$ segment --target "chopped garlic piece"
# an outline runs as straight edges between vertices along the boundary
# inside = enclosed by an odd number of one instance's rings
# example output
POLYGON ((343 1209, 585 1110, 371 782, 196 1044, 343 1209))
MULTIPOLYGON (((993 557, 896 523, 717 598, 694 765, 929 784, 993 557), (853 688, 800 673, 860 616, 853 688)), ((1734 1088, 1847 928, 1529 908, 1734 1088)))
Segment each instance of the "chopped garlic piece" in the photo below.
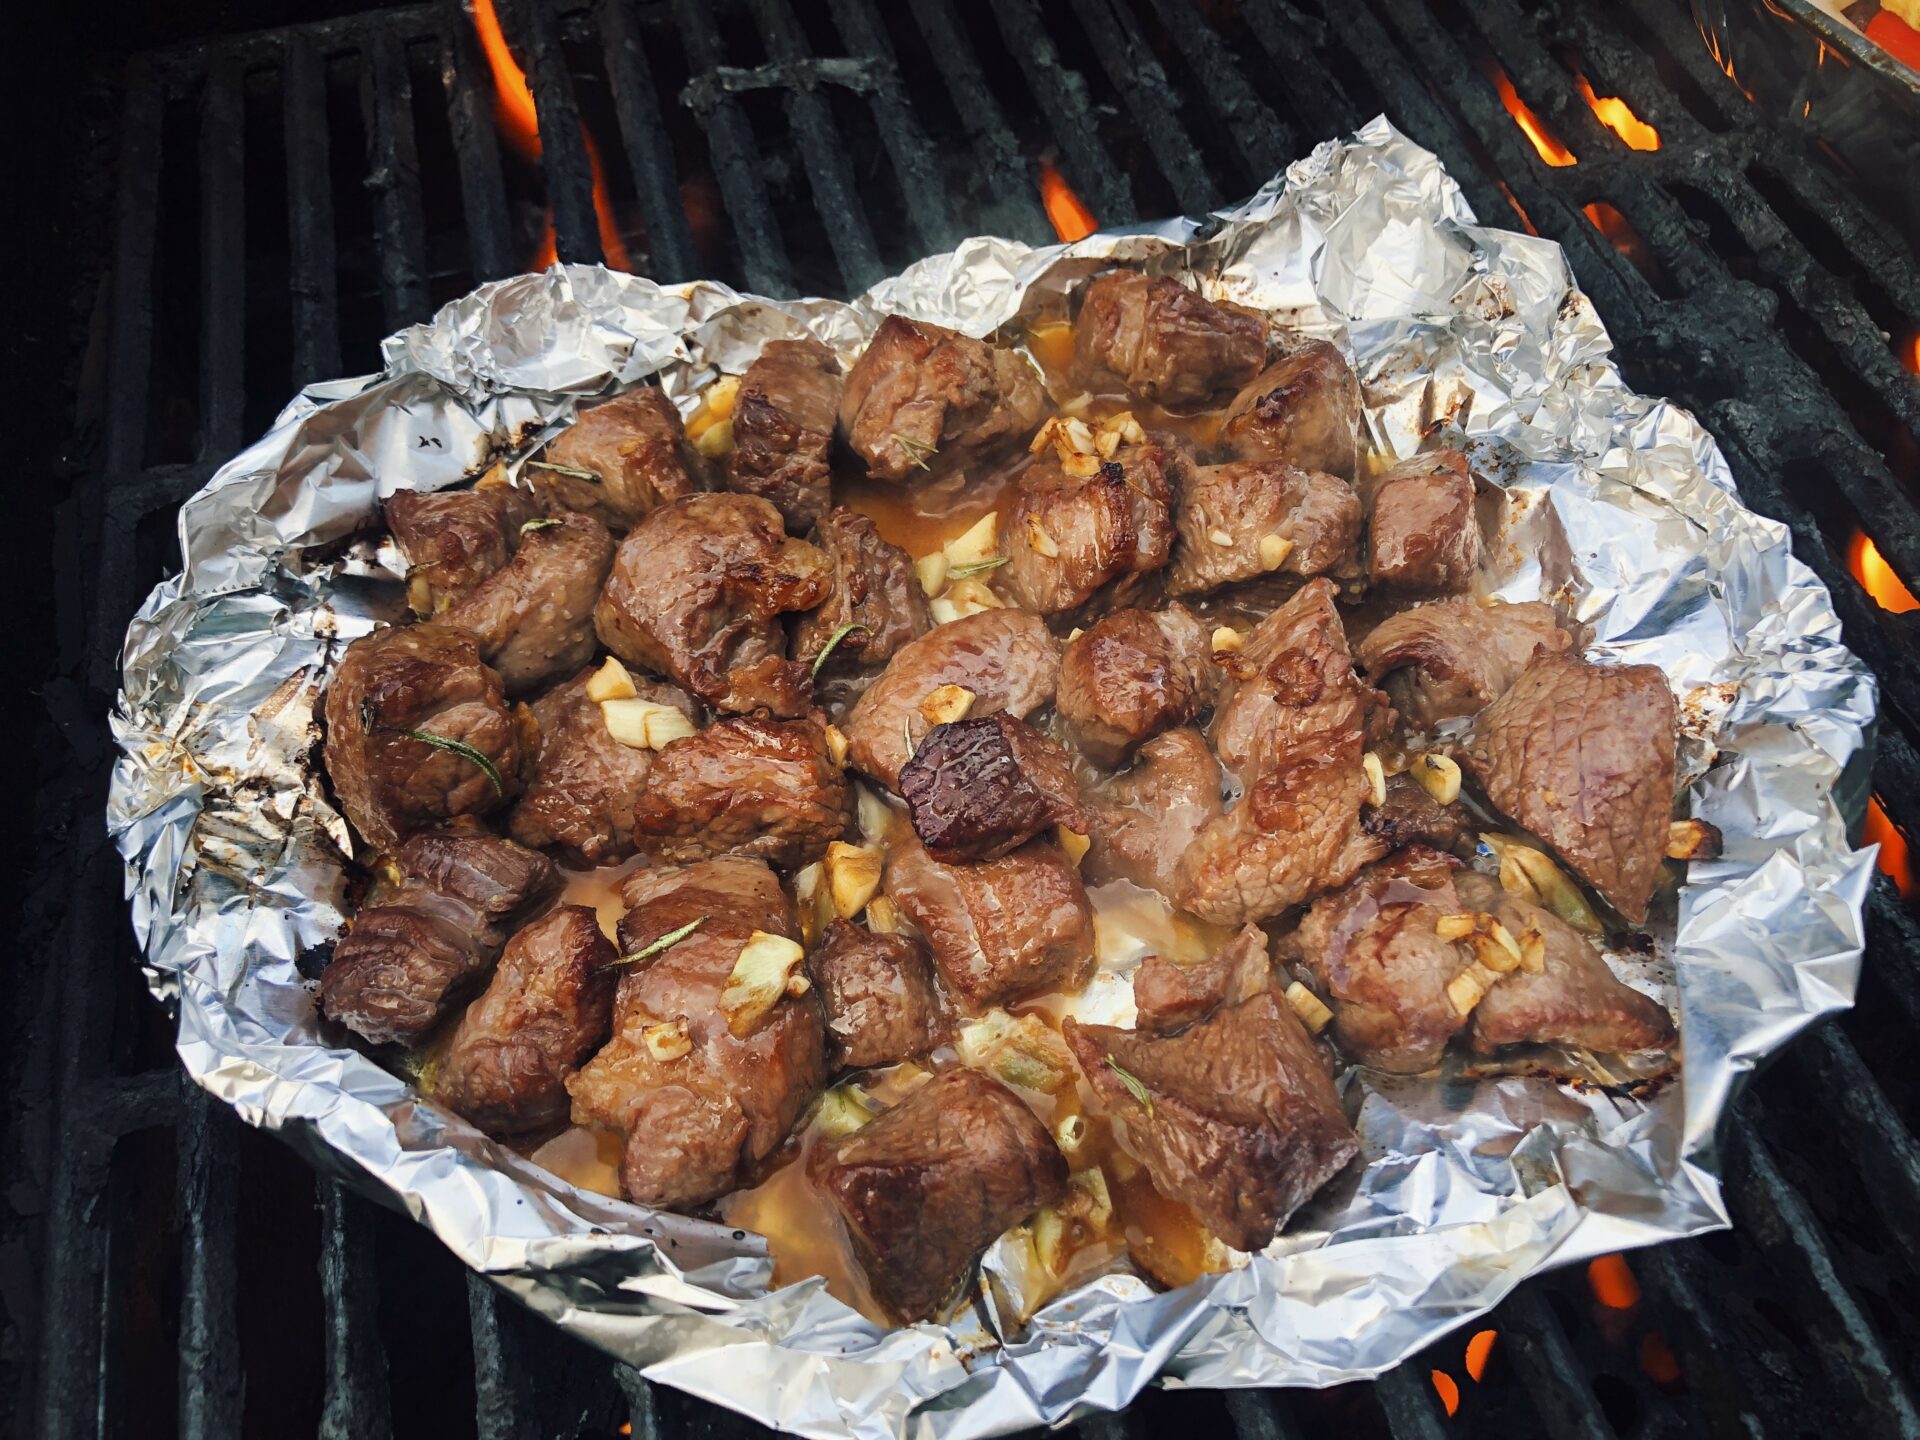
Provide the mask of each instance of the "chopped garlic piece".
POLYGON ((836 1139, 862 1128, 876 1115, 878 1108, 870 1095, 857 1083, 849 1081, 831 1088, 823 1094, 814 1119, 815 1127, 824 1138, 836 1139))
POLYGON ((1097 454, 1090 453, 1084 454, 1074 453, 1061 462, 1062 472, 1072 478, 1085 480, 1093 478, 1100 473, 1102 462, 1097 454))
POLYGON ((1283 995, 1287 1003, 1310 1033, 1318 1034, 1332 1021, 1333 1014, 1314 992, 1298 980, 1289 984, 1283 995))
POLYGON ((824 867, 821 862, 814 862, 797 871, 792 880, 797 913, 804 941, 809 947, 817 942, 834 913, 825 885, 824 867))
POLYGON ((673 1020, 647 1025, 642 1032, 642 1041, 649 1055, 657 1062, 666 1063, 679 1059, 690 1053, 692 1046, 687 1019, 683 1016, 673 1020))
POLYGON ((1275 534, 1268 534, 1261 537, 1258 543, 1258 554, 1263 569, 1270 571, 1278 570, 1290 556, 1295 545, 1291 539, 1275 534))
POLYGON ((1715 859, 1721 854, 1722 837, 1717 827, 1696 818, 1670 822, 1665 852, 1667 858, 1685 861, 1715 859))
POLYGON ((805 952, 797 942, 782 936, 755 930, 741 950, 719 998, 718 1007, 727 1018, 729 1031, 741 1039, 753 1033, 771 1010, 789 991, 789 983, 804 959, 805 952))
POLYGON ((1545 938, 1537 926, 1529 925, 1519 937, 1520 955, 1520 968, 1532 974, 1544 973, 1546 943, 1545 938))
POLYGON ((864 840, 871 846, 882 846, 893 826, 896 812, 884 797, 866 784, 857 785, 856 807, 860 832, 864 840))
POLYGON ((849 742, 844 732, 836 725, 830 723, 825 728, 825 734, 830 756, 834 764, 844 768, 847 763, 849 751, 849 742))
POLYGON ((1125 444, 1144 444, 1147 438, 1144 430, 1130 411, 1123 411, 1112 416, 1103 422, 1103 427, 1118 433, 1125 444))
POLYGON ((1223 528, 1215 527, 1208 531, 1208 538, 1211 543, 1222 548, 1231 548, 1235 543, 1233 535, 1223 528))
POLYGON ((1056 832, 1058 843, 1069 859, 1076 865, 1080 863, 1090 847, 1090 837, 1076 832, 1063 825, 1056 825, 1056 832))
POLYGON ((1043 526, 1037 516, 1030 514, 1027 518, 1028 540, 1030 547, 1036 554, 1048 558, 1057 558, 1060 552, 1057 544, 1043 526))
POLYGON ((942 595, 929 601, 929 611, 936 626, 948 624, 962 617, 956 603, 942 595))
POLYGON ((999 512, 990 510, 961 535, 945 543, 943 550, 950 567, 961 567, 980 564, 997 557, 999 512))
POLYGON ((952 723, 966 717, 977 699, 975 692, 956 684, 944 684, 937 687, 921 700, 918 707, 920 713, 930 725, 952 723))
POLYGON ((1488 988, 1479 977, 1479 967, 1474 964, 1461 972, 1445 986, 1445 992, 1456 1013, 1462 1016, 1470 1015, 1473 1010, 1484 997, 1488 988))
POLYGON ((1062 421, 1058 434, 1073 452, 1080 454, 1092 454, 1096 448, 1093 432, 1083 419, 1069 417, 1062 421))
POLYGON ((1035 1014, 1012 1015, 996 1008, 962 1028, 954 1043, 964 1064, 989 1071, 1007 1084, 1048 1093, 1058 1093, 1074 1085, 1074 1062, 1061 1037, 1035 1014))
POLYGON ((1516 887, 1515 879, 1524 879, 1525 884, 1552 913, 1584 933, 1595 936, 1604 933, 1604 928, 1592 908, 1575 885, 1545 853, 1505 836, 1483 832, 1481 839, 1501 860, 1501 876, 1503 888, 1527 898, 1526 890, 1516 887))
POLYGON ((658 750, 673 741, 695 735, 695 727, 682 712, 673 707, 635 698, 607 700, 601 703, 603 718, 609 731, 618 742, 633 748, 658 750))
POLYGON ((1377 753, 1368 750, 1363 756, 1362 766, 1369 785, 1369 803, 1376 807, 1384 805, 1386 798, 1385 773, 1382 761, 1377 753))
POLYGON ((1054 1133, 1056 1142, 1064 1154, 1071 1160, 1087 1139, 1089 1127, 1083 1115, 1069 1114, 1057 1122, 1054 1133))
POLYGON ((878 892, 883 869, 883 855, 879 850, 835 841, 830 844, 823 862, 827 884, 835 911, 841 918, 850 920, 864 909, 878 892))
POLYGON ((950 563, 944 550, 931 553, 914 561, 914 573, 925 595, 930 599, 940 594, 945 586, 950 563))
POLYGON ((709 459, 721 459, 730 455, 734 447, 731 418, 717 421, 703 431, 694 443, 700 454, 709 459))
POLYGON ((1429 752, 1415 758, 1410 768, 1414 777, 1437 803, 1444 805, 1453 803, 1459 798, 1462 777, 1459 764, 1445 756, 1429 752))
POLYGON ((904 928, 899 908, 889 897, 882 895, 874 898, 866 908, 867 928, 872 934, 899 934, 904 928))
POLYGON ((617 658, 609 657, 587 682, 586 689, 587 698, 597 703, 617 699, 630 699, 636 697, 637 689, 630 674, 617 658))
POLYGON ((742 377, 735 375, 723 375, 706 388, 701 397, 703 413, 715 420, 732 418, 742 377))
POLYGON ((1111 460, 1123 441, 1118 432, 1104 427, 1095 438, 1095 449, 1099 457, 1104 460, 1111 460))
POLYGON ((425 575, 417 573, 409 578, 407 588, 408 606, 417 616, 426 616, 433 608, 433 594, 431 585, 425 575))
POLYGON ((1228 626, 1221 626, 1214 630, 1211 637, 1211 648, 1215 655, 1238 653, 1242 648, 1245 640, 1238 631, 1228 626))

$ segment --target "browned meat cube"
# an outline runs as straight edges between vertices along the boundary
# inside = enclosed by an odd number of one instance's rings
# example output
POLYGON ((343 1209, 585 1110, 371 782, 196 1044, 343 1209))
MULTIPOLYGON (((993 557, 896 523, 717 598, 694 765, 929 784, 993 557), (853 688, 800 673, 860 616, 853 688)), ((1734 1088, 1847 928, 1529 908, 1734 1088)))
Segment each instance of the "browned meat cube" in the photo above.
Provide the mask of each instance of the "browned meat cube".
POLYGON ((939 1075, 862 1129, 813 1149, 808 1162, 809 1176, 839 1210, 855 1253, 877 1298, 904 1324, 929 1317, 955 1293, 976 1256, 1003 1233, 1042 1206, 1062 1199, 1068 1186, 1068 1166, 1045 1127, 1010 1089, 978 1072, 960 1068, 939 1075))
POLYGON ((589 906, 565 905, 518 931, 506 945, 489 986, 462 1017, 432 1083, 431 1095, 490 1135, 509 1136, 552 1130, 565 1122, 570 1108, 564 1079, 605 1041, 611 1026, 616 954, 589 906))
POLYGON ((1143 745, 1130 769, 1087 787, 1090 847, 1082 862, 1085 876, 1095 882, 1126 880, 1174 899, 1180 859, 1204 826, 1222 814, 1222 773, 1216 759, 1197 729, 1181 728, 1166 732, 1143 745))
POLYGON ((1181 858, 1176 887, 1178 903, 1210 922, 1235 925, 1272 916, 1347 879, 1386 848, 1359 823, 1371 789, 1362 764, 1369 733, 1385 716, 1384 698, 1356 677, 1328 579, 1315 579, 1255 628, 1229 664, 1235 679, 1217 706, 1210 736, 1225 771, 1243 787, 1240 798, 1219 817, 1208 822, 1181 858))
POLYGON ((389 849, 408 835, 463 815, 486 813, 518 792, 523 761, 522 728, 508 709, 499 676, 481 661, 477 640, 466 631, 430 622, 376 631, 349 644, 328 687, 325 702, 325 767, 343 811, 365 840, 377 849, 389 849))
POLYGON ((1178 596, 1202 593, 1272 572, 1306 576, 1357 573, 1357 550, 1363 512, 1359 498, 1343 479, 1276 461, 1245 461, 1192 468, 1176 514, 1178 538, 1167 577, 1167 593, 1178 596))
POLYGON ((720 719, 696 735, 673 741, 657 752, 644 789, 633 799, 633 827, 636 846, 655 859, 683 863, 725 854, 752 856, 792 869, 823 857, 829 843, 844 834, 853 817, 852 792, 845 771, 832 760, 823 726, 811 720, 779 722, 750 717, 720 719))
POLYGON ((658 386, 643 385, 578 412, 574 423, 549 445, 540 460, 525 467, 526 477, 550 512, 574 511, 593 515, 616 534, 623 534, 654 508, 707 488, 703 459, 686 439, 680 414, 658 386))
POLYGON ((400 882, 358 912, 321 977, 320 1005, 324 1013, 373 1043, 414 1043, 481 986, 512 931, 558 891, 561 877, 549 859, 510 842, 485 835, 419 835, 399 848, 392 859, 400 882))
POLYGON ((595 652, 594 609, 614 558, 614 544, 604 525, 587 515, 568 514, 555 521, 537 521, 523 534, 513 560, 440 616, 438 622, 469 631, 479 640, 482 659, 499 673, 508 694, 520 696, 586 664, 595 652))
POLYGON ((1449 718, 1475 715, 1506 691, 1523 672, 1538 647, 1555 654, 1571 647, 1574 638, 1562 628, 1552 607, 1538 602, 1482 605, 1468 599, 1424 604, 1391 616, 1372 629, 1356 648, 1356 657, 1374 683, 1381 686, 1410 726, 1424 731, 1449 718))
POLYGON ((1597 665, 1569 655, 1539 654, 1508 690, 1478 717, 1464 760, 1495 807, 1543 840, 1630 923, 1644 920, 1663 861, 1676 773, 1676 708, 1664 673, 1655 666, 1597 665))
POLYGON ((1420 843, 1440 850, 1453 850, 1473 830, 1472 818, 1458 801, 1442 805, 1408 772, 1386 777, 1384 804, 1366 807, 1362 815, 1362 826, 1391 850, 1420 843))
POLYGON ((973 1013, 1047 990, 1076 988, 1089 977, 1095 956, 1092 911, 1077 869, 1052 841, 1037 840, 997 860, 949 865, 934 860, 919 843, 910 840, 894 849, 886 869, 886 892, 926 936, 945 987, 973 1013))
POLYGON ((1106 1108, 1126 1121, 1128 1141, 1161 1193, 1188 1206, 1226 1245, 1248 1252, 1265 1248, 1296 1209, 1343 1169, 1358 1153, 1358 1143, 1314 1043, 1284 1001, 1270 990, 1225 1010, 1171 1038, 1066 1020, 1064 1034, 1088 1080, 1106 1108), (1147 1104, 1136 1097, 1128 1080, 1142 1088, 1147 1104))
POLYGON ((1039 376, 1024 356, 935 325, 892 314, 883 321, 847 377, 840 402, 839 433, 874 478, 895 482, 937 478, 999 456, 1028 439, 1041 421, 1046 397, 1039 376))
POLYGON ((934 724, 921 712, 920 705, 941 685, 956 685, 973 693, 972 716, 1005 712, 1021 719, 1053 700, 1059 669, 1059 646, 1041 618, 1026 611, 991 608, 943 625, 901 648, 852 709, 845 727, 852 765, 897 791, 900 767, 934 724))
POLYGON ((1132 986, 1139 1030, 1156 1034, 1172 1034, 1208 1016, 1223 1005, 1237 1005, 1271 987, 1273 977, 1267 937, 1257 926, 1248 925, 1214 954, 1201 962, 1183 965, 1155 954, 1144 958, 1134 972, 1132 986))
POLYGON ((1210 641, 1205 627, 1184 607, 1176 603, 1155 612, 1128 608, 1111 613, 1068 643, 1063 652, 1056 705, 1083 753, 1101 765, 1117 765, 1140 743, 1163 730, 1190 723, 1212 702, 1220 673, 1211 660, 1210 641))
POLYGON ((823 605, 799 618, 793 629, 792 658, 812 666, 831 643, 832 649, 821 666, 821 677, 884 664, 901 648, 933 628, 927 599, 914 574, 912 556, 882 538, 873 520, 844 505, 824 514, 807 538, 831 559, 833 570, 832 588, 823 605))
POLYGON ((833 570, 829 557, 813 546, 787 536, 779 512, 765 499, 728 494, 701 494, 669 504, 648 514, 621 543, 594 616, 599 639, 620 659, 667 676, 699 698, 723 710, 746 713, 762 710, 785 719, 805 713, 812 698, 808 667, 788 660, 781 614, 820 606, 830 592, 833 570))
POLYGON ((1265 316, 1235 304, 1211 302, 1171 277, 1148 278, 1131 270, 1113 270, 1096 277, 1086 289, 1075 326, 1075 382, 1100 394, 1118 389, 1172 409, 1198 408, 1251 382, 1267 360, 1265 316))
POLYGON ((1069 756, 1060 746, 1020 720, 1001 712, 934 726, 900 773, 900 786, 915 832, 932 857, 943 862, 996 859, 1061 823, 1079 834, 1087 829, 1069 756))
POLYGON ((1671 1018, 1661 1005, 1619 980, 1584 936, 1553 913, 1525 899, 1506 893, 1492 877, 1467 872, 1457 878, 1456 887, 1464 908, 1494 914, 1515 938, 1537 933, 1544 943, 1544 970, 1536 975, 1521 968, 1505 973, 1473 1010, 1471 1040, 1476 1050, 1489 1051, 1512 1044, 1560 1044, 1605 1053, 1624 1053, 1668 1047, 1677 1037, 1671 1018))
POLYGON ((912 935, 874 933, 838 918, 828 926, 808 963, 825 1011, 829 1053, 834 1068, 854 1069, 888 1065, 923 1055, 945 1040, 950 1024, 925 945, 912 935))
POLYGON ((402 490, 385 501, 384 514, 396 545, 408 561, 408 603, 417 615, 428 618, 453 603, 506 564, 520 538, 520 527, 539 513, 529 493, 506 485, 489 485, 470 490, 430 493, 402 490))
POLYGON ((1260 373, 1229 405, 1220 430, 1219 442, 1235 457, 1247 460, 1284 461, 1302 470, 1319 471, 1351 482, 1358 470, 1361 397, 1358 381, 1339 348, 1323 340, 1308 340, 1260 373))
MULTIPOLYGON (((518 843, 537 848, 555 848, 583 868, 615 864, 634 853, 633 820, 635 803, 645 790, 656 752, 619 743, 608 730, 600 705, 588 697, 585 688, 594 671, 592 666, 531 704, 531 709, 540 733, 535 777, 509 817, 509 832, 518 843)), ((681 690, 667 683, 635 679, 639 698, 678 709, 697 725, 701 707, 681 690)))
POLYGON ((1417 595, 1457 594, 1468 589, 1481 554, 1481 536, 1474 509, 1474 486, 1462 453, 1447 449, 1413 456, 1396 464, 1373 482, 1369 535, 1369 582, 1386 593, 1417 595))
POLYGON ((1109 461, 1086 456, 1087 476, 1071 475, 1051 450, 1025 467, 1005 525, 1006 564, 994 577, 996 585, 1016 606, 1048 615, 1076 609, 1099 597, 1104 604, 1125 603, 1143 588, 1147 577, 1165 566, 1173 548, 1174 473, 1182 462, 1174 451, 1156 444, 1121 447, 1109 461))
POLYGON ((761 861, 728 856, 676 870, 645 869, 628 876, 620 893, 630 908, 618 928, 623 957, 635 956, 697 922, 697 927, 645 960, 623 962, 612 1037, 593 1059, 567 1079, 574 1123, 620 1131, 626 1138, 620 1182, 628 1199, 640 1204, 684 1210, 702 1206, 748 1182, 782 1143, 825 1080, 825 1032, 816 998, 791 986, 745 1035, 736 1035, 719 1003, 739 956, 756 932, 797 940, 790 908, 774 873, 761 861))
POLYGON ((791 531, 804 534, 831 507, 829 461, 840 396, 842 370, 833 352, 815 339, 769 341, 741 379, 732 416, 734 450, 729 464, 728 489, 765 498, 779 509, 791 531))

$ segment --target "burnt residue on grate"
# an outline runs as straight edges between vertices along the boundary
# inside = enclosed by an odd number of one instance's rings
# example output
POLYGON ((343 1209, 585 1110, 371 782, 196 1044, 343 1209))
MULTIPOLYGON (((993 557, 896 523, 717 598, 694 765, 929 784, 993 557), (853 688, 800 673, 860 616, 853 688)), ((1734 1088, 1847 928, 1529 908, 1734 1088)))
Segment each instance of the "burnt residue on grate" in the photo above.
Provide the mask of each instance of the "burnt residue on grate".
MULTIPOLYGON (((1885 609, 1857 578, 1862 530, 1898 576, 1920 584, 1920 384, 1920 276, 1913 240, 1867 206, 1808 137, 1759 114, 1671 0, 892 0, 496 0, 499 21, 540 113, 537 159, 498 127, 495 63, 452 0, 156 50, 111 63, 118 126, 94 158, 103 253, 83 279, 98 297, 74 420, 97 428, 96 463, 59 514, 52 551, 66 573, 48 701, 69 716, 106 713, 124 619, 171 562, 171 511, 304 382, 373 368, 380 337, 479 282, 526 267, 551 233, 560 259, 603 261, 612 236, 634 269, 668 281, 703 274, 771 293, 847 293, 970 232, 1051 239, 1036 180, 1047 160, 1106 225, 1235 198, 1314 142, 1381 112, 1444 159, 1483 219, 1558 240, 1609 328, 1630 384, 1687 404, 1718 436, 1749 505, 1790 527, 1797 554, 1829 584, 1851 645, 1882 677, 1887 715, 1871 786, 1895 820, 1920 825, 1920 620, 1885 609), (1658 133, 1658 149, 1634 149, 1582 95, 1580 80, 1658 133), (1518 123, 1501 81, 1553 143, 1539 145, 1518 123)), ((97 805, 109 749, 80 729, 77 771, 43 783, 45 899, 17 939, 38 1024, 7 1070, 32 1112, 9 1141, 5 1336, 21 1431, 39 1435, 647 1435, 751 1427, 637 1377, 522 1313, 409 1222, 345 1193, 175 1079, 166 1027, 140 986, 97 805)), ((1149 1394, 1122 1416, 1083 1425, 1106 1436, 1198 1425, 1256 1440, 1329 1431, 1439 1437, 1453 1427, 1560 1435, 1918 1433, 1910 1356, 1920 1352, 1920 1082, 1907 1058, 1920 1013, 1920 927, 1884 878, 1873 897, 1860 1009, 1792 1048, 1743 1105, 1726 1153, 1735 1233, 1630 1256, 1630 1274, 1577 1270, 1531 1282, 1486 1321, 1376 1383, 1319 1392, 1149 1394)))

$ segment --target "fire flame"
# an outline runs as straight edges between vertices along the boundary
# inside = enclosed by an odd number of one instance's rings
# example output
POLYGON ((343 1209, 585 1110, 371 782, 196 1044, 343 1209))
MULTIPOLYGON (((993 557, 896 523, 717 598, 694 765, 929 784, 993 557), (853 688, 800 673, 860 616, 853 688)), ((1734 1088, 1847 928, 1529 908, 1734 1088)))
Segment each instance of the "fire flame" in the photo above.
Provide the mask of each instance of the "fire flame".
POLYGON ((1912 899, 1920 892, 1917 888, 1907 840, 1887 815, 1877 797, 1870 797, 1863 828, 1863 840, 1867 843, 1879 843, 1878 868, 1890 878, 1903 898, 1912 899))
POLYGON ((1449 1417, 1454 1416, 1458 1411, 1460 1400, 1459 1387, 1447 1371, 1435 1369, 1431 1371, 1431 1381, 1444 1406, 1449 1417))
POLYGON ((1920 608, 1920 602, 1883 557, 1870 537, 1856 529, 1850 542, 1847 559, 1849 571, 1881 608, 1896 614, 1906 613, 1920 608))
POLYGON ((1917 330, 1906 339, 1897 352, 1901 364, 1915 375, 1920 376, 1920 330, 1917 330))
POLYGON ((1498 1333, 1495 1329, 1485 1329, 1476 1333, 1470 1338, 1465 1351, 1465 1367, 1470 1377, 1477 1383, 1483 1380, 1498 1333))
POLYGON ((1509 76, 1497 66, 1489 66, 1489 72, 1503 105, 1548 165, 1556 167, 1573 166, 1578 158, 1558 140, 1534 112, 1520 98, 1509 76))
POLYGON ((1658 1331, 1650 1331, 1644 1336, 1640 1349, 1640 1368, 1659 1389, 1671 1392, 1682 1388, 1682 1374, 1679 1364, 1663 1334, 1658 1331))
POLYGON ((1574 80, 1576 88, 1599 119, 1633 149, 1641 151, 1657 151, 1661 144, 1658 130, 1641 120, 1621 98, 1597 96, 1584 75, 1576 73, 1574 80))
POLYGON ((1070 243, 1081 239, 1098 228, 1096 217, 1071 188, 1051 160, 1043 160, 1040 167, 1039 186, 1043 205, 1059 240, 1070 243))
POLYGON ((1617 1253, 1599 1257, 1590 1262, 1588 1269, 1589 1284, 1596 1298, 1603 1305, 1611 1309, 1623 1310, 1632 1308, 1641 1298, 1640 1286, 1623 1256, 1617 1253))

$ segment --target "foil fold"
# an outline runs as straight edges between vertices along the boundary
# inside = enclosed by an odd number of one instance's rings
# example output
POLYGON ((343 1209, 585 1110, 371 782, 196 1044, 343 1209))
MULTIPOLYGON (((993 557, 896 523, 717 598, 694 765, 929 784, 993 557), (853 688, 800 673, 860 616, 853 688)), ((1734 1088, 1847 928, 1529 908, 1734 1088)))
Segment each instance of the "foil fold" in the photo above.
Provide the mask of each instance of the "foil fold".
POLYGON ((383 374, 312 386, 180 511, 181 572, 156 588, 128 627, 108 812, 152 989, 178 1014, 178 1050, 192 1078, 241 1114, 417 1217, 459 1255, 540 1313, 663 1382, 804 1435, 965 1440, 1123 1406, 1144 1386, 1327 1385, 1379 1373, 1481 1313, 1539 1269, 1726 1225, 1714 1168, 1714 1132, 1748 1070, 1804 1027, 1853 1001, 1873 854, 1850 849, 1845 806, 1857 807, 1876 701, 1875 681, 1844 648, 1828 594, 1789 551, 1786 529, 1743 508, 1720 450, 1690 414, 1624 386, 1600 323, 1554 243, 1481 226, 1436 158, 1380 120, 1303 158, 1240 206, 1045 248, 983 237, 913 265, 852 302, 764 300, 706 281, 670 287, 589 267, 559 267, 485 286, 385 343, 383 374), (890 310, 980 334, 1037 314, 1110 260, 1171 274, 1344 345, 1357 362, 1373 444, 1404 456, 1436 425, 1464 434, 1479 473, 1507 489, 1510 530, 1494 578, 1506 599, 1559 598, 1593 629, 1596 655, 1662 666, 1688 719, 1689 806, 1725 833, 1725 856, 1696 866, 1656 929, 1659 956, 1644 984, 1678 1009, 1684 1042, 1679 1078, 1640 1099, 1508 1074, 1470 1081, 1346 1075, 1363 1154, 1263 1255, 1168 1294, 1122 1272, 1077 1285, 1016 1326, 1019 1278, 998 1246, 985 1260, 981 1302, 948 1325, 877 1328, 811 1281, 771 1290, 772 1262, 760 1237, 577 1190, 434 1108, 362 1054, 326 1044, 300 964, 341 931, 351 839, 317 775, 319 693, 346 642, 401 613, 391 567, 363 542, 385 495, 460 483, 496 455, 516 464, 587 399, 653 374, 683 404, 720 370, 742 370, 767 339, 811 333, 849 358, 890 310))

